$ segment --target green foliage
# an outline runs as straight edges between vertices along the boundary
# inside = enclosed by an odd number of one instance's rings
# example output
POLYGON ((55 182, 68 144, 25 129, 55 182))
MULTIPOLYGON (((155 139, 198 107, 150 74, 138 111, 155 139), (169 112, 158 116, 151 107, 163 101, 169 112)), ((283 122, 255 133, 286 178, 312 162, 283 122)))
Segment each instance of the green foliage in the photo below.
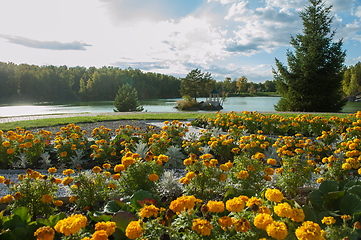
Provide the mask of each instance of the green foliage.
POLYGON ((333 17, 330 15, 331 7, 325 7, 323 0, 310 0, 310 5, 306 7, 304 11, 300 12, 300 16, 303 21, 303 34, 297 34, 296 37, 291 37, 291 44, 295 49, 295 53, 287 50, 288 67, 285 66, 276 58, 276 65, 278 70, 273 70, 275 79, 277 83, 277 91, 281 94, 281 99, 275 107, 276 111, 336 112, 341 110, 345 103, 342 99, 342 72, 341 72, 346 55, 342 48, 342 39, 337 42, 333 42, 335 31, 331 32, 330 27, 333 17))
POLYGON ((198 96, 208 94, 211 90, 209 86, 212 80, 211 74, 209 73, 201 73, 201 70, 197 69, 193 69, 190 73, 189 72, 185 78, 181 79, 181 86, 180 93, 184 96, 189 96, 193 97, 196 102, 197 95, 198 96))
POLYGON ((361 91, 361 62, 359 62, 354 65, 356 66, 350 66, 346 69, 344 71, 342 86, 343 86, 343 90, 347 97, 348 96, 352 96, 361 91))
POLYGON ((64 101, 85 100, 89 101, 98 100, 114 100, 119 87, 127 83, 135 87, 142 99, 161 98, 172 98, 179 95, 180 84, 180 80, 172 76, 156 73, 144 73, 137 69, 124 69, 109 67, 103 67, 98 69, 94 67, 87 68, 83 67, 75 67, 69 68, 66 66, 41 66, 22 64, 18 65, 11 63, 6 63, 0 62, 0 84, 2 87, 0 90, 0 102, 11 102, 28 101, 32 102, 51 101, 64 101))
POLYGON ((48 217, 54 212, 56 208, 53 204, 54 199, 58 188, 57 184, 51 180, 54 176, 51 174, 43 179, 40 173, 32 170, 28 168, 26 175, 19 175, 19 183, 11 183, 8 187, 11 194, 15 196, 15 200, 10 206, 11 210, 20 207, 26 207, 28 210, 30 216, 34 219, 38 217, 48 217), (50 200, 49 202, 43 202, 42 196, 48 195, 50 200))
POLYGON ((119 89, 114 101, 114 105, 116 108, 115 112, 116 111, 121 112, 138 111, 142 111, 144 109, 140 104, 138 100, 138 95, 137 91, 128 84, 126 84, 121 87, 119 87, 119 89))

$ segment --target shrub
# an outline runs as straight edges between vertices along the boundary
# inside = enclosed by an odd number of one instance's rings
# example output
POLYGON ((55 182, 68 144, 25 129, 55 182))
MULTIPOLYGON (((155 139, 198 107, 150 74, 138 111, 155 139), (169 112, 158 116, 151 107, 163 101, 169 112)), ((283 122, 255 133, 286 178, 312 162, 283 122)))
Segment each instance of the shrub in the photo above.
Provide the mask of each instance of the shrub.
POLYGON ((138 111, 142 111, 144 109, 140 104, 138 100, 138 96, 137 91, 128 84, 124 84, 123 86, 119 87, 119 89, 114 102, 114 106, 116 107, 116 111, 114 108, 114 111, 119 112, 138 111))

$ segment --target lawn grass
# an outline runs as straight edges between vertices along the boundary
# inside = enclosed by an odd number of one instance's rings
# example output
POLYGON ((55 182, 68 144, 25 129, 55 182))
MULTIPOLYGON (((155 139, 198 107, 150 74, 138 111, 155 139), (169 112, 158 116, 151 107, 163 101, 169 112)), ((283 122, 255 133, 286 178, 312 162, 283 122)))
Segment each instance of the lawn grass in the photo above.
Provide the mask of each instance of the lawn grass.
MULTIPOLYGON (((7 131, 16 129, 16 127, 25 128, 23 129, 37 128, 64 125, 71 123, 77 124, 80 123, 91 123, 104 121, 127 120, 185 120, 199 118, 205 116, 208 118, 216 118, 218 112, 182 112, 160 113, 135 112, 133 113, 121 114, 117 113, 111 114, 107 113, 100 115, 94 115, 90 116, 86 114, 79 114, 76 116, 67 117, 66 113, 63 117, 55 116, 51 119, 51 115, 47 115, 47 118, 33 120, 29 120, 10 122, 0 123, 0 130, 7 131)), ((297 117, 299 114, 304 115, 308 113, 286 112, 268 112, 266 113, 260 113, 269 116, 273 114, 285 117, 285 118, 292 117, 297 117)), ((349 116, 349 114, 341 113, 311 113, 310 114, 322 117, 329 118, 336 115, 340 118, 344 118, 349 116)))

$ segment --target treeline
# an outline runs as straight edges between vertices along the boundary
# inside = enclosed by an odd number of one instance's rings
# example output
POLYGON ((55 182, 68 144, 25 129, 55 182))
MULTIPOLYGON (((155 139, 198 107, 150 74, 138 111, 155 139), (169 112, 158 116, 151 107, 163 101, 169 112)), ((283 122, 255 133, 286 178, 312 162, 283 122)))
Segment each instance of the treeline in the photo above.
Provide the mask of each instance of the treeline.
POLYGON ((354 66, 345 67, 343 70, 343 80, 342 84, 343 90, 346 96, 353 96, 361 92, 361 62, 357 62, 354 66))
POLYGON ((256 92, 276 92, 276 85, 275 81, 266 80, 264 83, 260 82, 260 83, 249 82, 247 78, 244 76, 241 77, 233 80, 229 77, 224 80, 225 81, 217 82, 213 83, 214 88, 218 90, 219 92, 223 92, 227 94, 227 96, 231 97, 232 96, 240 96, 251 95, 256 92))
POLYGON ((32 102, 55 101, 87 101, 114 100, 120 86, 127 83, 137 90, 139 99, 171 98, 179 96, 180 80, 172 76, 154 73, 144 73, 137 69, 123 69, 112 67, 103 67, 98 69, 94 67, 87 68, 83 67, 51 66, 40 66, 24 64, 17 65, 13 63, 8 63, 0 62, 0 103, 31 101, 32 102))

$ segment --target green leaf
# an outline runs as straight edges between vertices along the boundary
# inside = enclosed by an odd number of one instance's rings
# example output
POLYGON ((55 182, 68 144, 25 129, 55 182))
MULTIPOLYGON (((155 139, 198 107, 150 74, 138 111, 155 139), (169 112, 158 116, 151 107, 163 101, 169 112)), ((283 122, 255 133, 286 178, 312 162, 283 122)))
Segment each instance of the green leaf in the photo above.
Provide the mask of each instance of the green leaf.
POLYGON ((96 215, 94 212, 94 215, 90 215, 90 218, 96 222, 100 222, 102 221, 106 222, 112 219, 113 216, 112 215, 102 214, 96 215))
POLYGON ((27 239, 26 236, 27 236, 27 232, 25 228, 21 227, 16 227, 16 228, 12 230, 12 232, 17 238, 22 239, 27 239))
POLYGON ((245 189, 241 191, 240 194, 240 195, 244 195, 250 198, 256 195, 258 193, 253 189, 245 189))
POLYGON ((347 214, 351 216, 352 216, 357 213, 360 213, 361 211, 361 198, 356 195, 352 193, 347 193, 341 200, 340 205, 340 209, 343 214, 347 214))
POLYGON ((136 216, 134 214, 127 212, 123 211, 119 211, 119 212, 113 215, 112 221, 116 223, 118 229, 119 229, 124 232, 126 228, 131 221, 136 221, 138 220, 136 216))
POLYGON ((31 216, 29 214, 29 210, 25 207, 20 207, 16 209, 13 212, 13 214, 19 216, 23 222, 30 222, 31 218, 31 216))
POLYGON ((120 211, 122 206, 118 205, 116 201, 112 200, 108 202, 104 208, 104 212, 113 214, 119 211, 119 209, 120 211))
POLYGON ((308 194, 309 199, 311 202, 313 208, 317 211, 322 211, 323 205, 322 193, 318 190, 314 190, 308 194))
POLYGON ((131 200, 130 200, 133 206, 137 208, 141 208, 142 207, 140 203, 141 202, 145 200, 146 198, 151 199, 153 199, 153 195, 149 192, 144 190, 140 190, 136 192, 135 192, 131 198, 131 200))
POLYGON ((324 195, 330 192, 334 192, 339 191, 339 185, 338 183, 334 181, 326 180, 327 181, 323 181, 320 186, 318 190, 320 191, 322 195, 324 195))
POLYGON ((351 193, 355 194, 361 198, 361 185, 355 185, 351 187, 347 190, 347 193, 351 193))
POLYGON ((345 192, 343 191, 337 191, 335 192, 330 192, 326 194, 322 197, 323 201, 323 207, 327 209, 334 210, 338 210, 340 199, 344 196, 345 192))
POLYGON ((62 213, 59 213, 55 215, 51 215, 48 219, 51 225, 49 226, 54 227, 57 223, 57 222, 65 218, 66 218, 66 217, 65 213, 61 212, 62 213))
POLYGON ((317 216, 314 210, 310 207, 306 205, 302 208, 305 215, 305 217, 304 221, 310 221, 317 222, 317 216))
POLYGON ((356 181, 352 180, 353 181, 349 181, 345 184, 344 185, 342 189, 346 191, 350 188, 354 186, 356 183, 356 181))
POLYGON ((231 187, 233 188, 229 188, 226 192, 224 197, 223 200, 225 203, 228 200, 233 198, 239 196, 239 195, 238 191, 235 188, 231 187))

